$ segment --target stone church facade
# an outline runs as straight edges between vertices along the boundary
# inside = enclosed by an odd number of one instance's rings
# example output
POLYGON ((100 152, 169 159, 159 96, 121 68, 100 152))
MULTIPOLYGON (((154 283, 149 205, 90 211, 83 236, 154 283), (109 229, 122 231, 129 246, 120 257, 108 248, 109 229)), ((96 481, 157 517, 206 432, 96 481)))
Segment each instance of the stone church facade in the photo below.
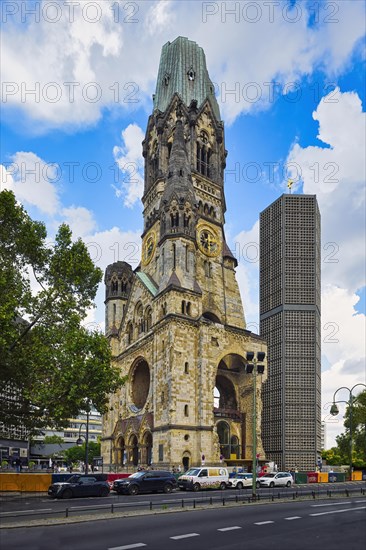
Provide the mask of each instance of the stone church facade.
MULTIPOLYGON (((195 42, 180 37, 163 47, 152 114, 149 118, 145 138, 142 145, 145 161, 144 206, 141 263, 134 271, 128 263, 119 261, 107 267, 105 275, 106 299, 106 334, 110 341, 115 368, 127 377, 125 385, 111 397, 109 411, 103 422, 102 454, 106 465, 164 468, 181 465, 185 467, 201 464, 203 455, 206 464, 217 464, 222 460, 245 464, 252 461, 253 377, 246 373, 246 351, 267 351, 264 340, 246 329, 244 313, 235 273, 237 262, 226 243, 224 230, 225 214, 224 176, 225 160, 224 127, 207 69, 204 52, 195 42)), ((263 374, 257 377, 257 452, 264 458, 260 435, 261 387, 263 374)))

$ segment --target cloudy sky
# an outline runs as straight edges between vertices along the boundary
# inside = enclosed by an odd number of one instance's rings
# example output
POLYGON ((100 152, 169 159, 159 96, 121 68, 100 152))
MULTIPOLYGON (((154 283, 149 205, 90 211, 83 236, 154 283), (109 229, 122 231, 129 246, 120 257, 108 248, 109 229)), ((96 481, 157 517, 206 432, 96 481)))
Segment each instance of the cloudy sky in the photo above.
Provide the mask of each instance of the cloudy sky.
MULTIPOLYGON (((88 244, 91 255, 103 270, 112 261, 124 260, 136 267, 140 258, 142 171, 141 143, 152 106, 161 46, 181 35, 197 42, 205 50, 208 67, 226 128, 227 167, 225 185, 227 203, 226 230, 228 240, 239 261, 237 272, 249 329, 258 332, 258 213, 285 191, 287 179, 292 176, 295 192, 317 194, 322 220, 322 376, 323 418, 327 423, 327 447, 333 445, 335 435, 342 431, 342 413, 338 419, 329 418, 329 402, 337 388, 365 382, 365 160, 364 1, 276 1, 208 2, 177 0, 145 1, 3 1, 1 5, 2 47, 2 79, 1 188, 11 188, 33 218, 46 221, 51 242, 59 224, 65 221, 88 244)), ((89 325, 103 327, 103 288, 99 289, 96 309, 89 314, 89 325)), ((349 399, 348 391, 338 392, 338 399, 349 399)))

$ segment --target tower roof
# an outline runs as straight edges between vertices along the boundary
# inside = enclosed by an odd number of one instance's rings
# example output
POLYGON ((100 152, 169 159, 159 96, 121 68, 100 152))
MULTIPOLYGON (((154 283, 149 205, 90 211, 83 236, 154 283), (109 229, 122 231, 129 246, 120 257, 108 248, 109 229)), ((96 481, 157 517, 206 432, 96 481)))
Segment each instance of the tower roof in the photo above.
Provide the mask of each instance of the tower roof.
POLYGON ((178 37, 172 42, 168 42, 163 46, 161 56, 158 75, 156 91, 154 98, 154 109, 158 109, 163 112, 167 109, 174 93, 178 93, 185 105, 189 106, 192 100, 196 100, 198 109, 206 99, 209 99, 216 117, 220 121, 220 114, 219 107, 214 92, 214 87, 207 70, 205 55, 203 49, 198 46, 196 42, 191 41, 184 37, 178 37))

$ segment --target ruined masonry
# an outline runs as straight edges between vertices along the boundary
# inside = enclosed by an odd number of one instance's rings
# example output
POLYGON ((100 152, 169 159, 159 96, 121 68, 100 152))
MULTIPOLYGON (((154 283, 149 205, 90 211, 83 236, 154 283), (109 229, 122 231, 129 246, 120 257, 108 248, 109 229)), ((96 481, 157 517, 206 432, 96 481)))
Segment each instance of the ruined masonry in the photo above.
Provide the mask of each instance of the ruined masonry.
MULTIPOLYGON (((253 378, 245 371, 247 351, 266 351, 265 341, 246 329, 244 313, 235 273, 237 262, 226 243, 224 228, 225 217, 224 172, 226 155, 223 124, 202 48, 186 38, 178 37, 174 42, 165 44, 162 51, 152 114, 149 118, 142 147, 145 160, 144 206, 141 263, 135 270, 126 262, 119 261, 107 267, 105 274, 106 300, 106 334, 110 341, 115 368, 128 377, 125 386, 111 398, 109 410, 103 421, 102 451, 104 463, 119 466, 166 468, 201 464, 203 455, 206 466, 220 463, 250 465, 252 458, 252 424, 253 378)), ((257 452, 264 458, 261 436, 261 386, 265 376, 257 377, 257 452)))

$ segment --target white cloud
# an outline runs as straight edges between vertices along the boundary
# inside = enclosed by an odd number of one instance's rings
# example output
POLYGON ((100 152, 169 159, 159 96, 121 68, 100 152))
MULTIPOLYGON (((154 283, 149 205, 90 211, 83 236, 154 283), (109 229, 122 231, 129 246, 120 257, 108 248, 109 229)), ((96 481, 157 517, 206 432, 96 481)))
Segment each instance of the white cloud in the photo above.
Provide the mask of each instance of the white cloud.
POLYGON ((258 309, 259 299, 259 224, 258 220, 250 230, 240 232, 234 239, 234 243, 233 252, 238 261, 238 267, 236 271, 237 278, 243 302, 245 316, 248 330, 259 334, 259 313, 258 309))
POLYGON ((145 136, 141 128, 136 124, 130 124, 126 129, 121 132, 122 142, 122 146, 115 146, 113 149, 114 158, 122 174, 122 181, 120 187, 114 186, 117 196, 123 196, 125 206, 131 207, 142 197, 144 181, 142 175, 144 164, 141 148, 141 144, 145 136))
POLYGON ((59 194, 56 186, 53 182, 59 181, 59 175, 58 166, 54 164, 49 164, 32 152, 18 152, 11 157, 12 163, 6 168, 2 166, 1 175, 1 188, 6 188, 12 190, 20 202, 37 207, 43 213, 49 215, 54 215, 57 211, 59 207, 59 194))
MULTIPOLYGON (((325 148, 312 146, 302 148, 299 144, 295 144, 289 153, 287 162, 295 162, 300 166, 304 193, 316 194, 322 218, 322 241, 323 245, 322 272, 322 347, 323 353, 331 367, 322 373, 322 395, 324 404, 330 401, 335 390, 341 386, 351 386, 358 382, 365 382, 365 314, 357 314, 355 307, 359 299, 355 292, 365 285, 365 191, 364 187, 365 175, 365 115, 362 111, 361 100, 355 92, 341 93, 338 89, 336 96, 325 96, 312 117, 319 122, 318 139, 330 146, 325 148), (336 102, 328 101, 335 98, 336 102)), ((328 446, 334 444, 334 437, 343 431, 343 423, 328 418, 328 446)))
POLYGON ((96 224, 93 213, 89 210, 84 207, 79 207, 71 206, 73 207, 64 208, 62 211, 62 215, 64 218, 64 222, 68 224, 72 231, 74 237, 82 237, 91 233, 96 228, 96 224))
POLYGON ((215 14, 204 17, 204 3, 187 1, 131 2, 129 7, 119 3, 99 2, 100 17, 98 22, 88 22, 86 15, 91 19, 96 16, 92 10, 85 15, 85 3, 75 7, 75 22, 71 23, 65 3, 59 4, 63 7, 60 21, 52 23, 42 16, 37 24, 31 16, 28 25, 21 26, 8 23, 3 26, 3 80, 5 84, 5 106, 17 106, 30 118, 39 122, 29 130, 38 132, 53 127, 81 127, 98 121, 104 108, 135 108, 148 102, 153 91, 162 43, 182 35, 197 41, 204 49, 208 59, 211 78, 219 85, 222 115, 227 122, 233 121, 240 113, 269 106, 269 82, 277 81, 281 93, 286 93, 286 84, 309 74, 321 66, 328 76, 336 74, 346 65, 364 32, 364 6, 362 2, 337 2, 338 13, 333 17, 329 11, 319 9, 319 27, 307 27, 310 7, 303 3, 297 3, 298 21, 290 23, 293 13, 287 12, 288 2, 275 4, 272 18, 269 4, 254 3, 261 8, 254 23, 255 13, 245 10, 241 3, 231 3, 238 11, 237 16, 226 13, 229 8, 226 2, 212 3, 217 10, 215 14), (26 90, 32 90, 38 87, 40 93, 25 95, 26 90), (238 93, 228 93, 239 86, 238 93), (219 36, 221 40, 213 40, 213 36, 219 36), (133 83, 134 88, 128 87, 128 83, 133 83), (70 92, 72 86, 75 98, 70 92), (250 82, 256 85, 247 87, 250 82))

